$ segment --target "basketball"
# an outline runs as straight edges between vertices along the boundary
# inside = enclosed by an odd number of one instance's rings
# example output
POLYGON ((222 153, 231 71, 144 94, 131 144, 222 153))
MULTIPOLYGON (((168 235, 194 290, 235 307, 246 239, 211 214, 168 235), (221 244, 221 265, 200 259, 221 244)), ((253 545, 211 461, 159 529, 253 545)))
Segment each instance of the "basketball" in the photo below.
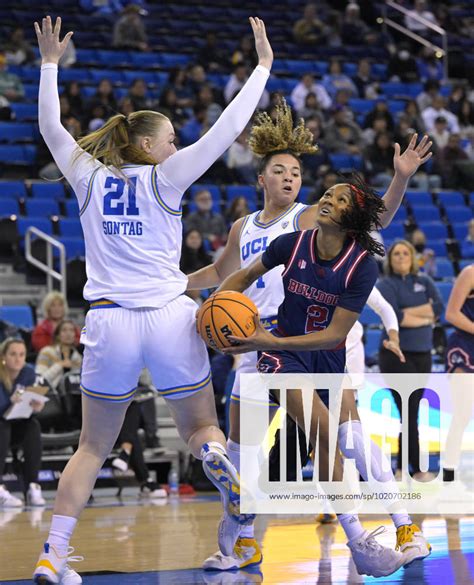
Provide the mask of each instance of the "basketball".
POLYGON ((201 307, 198 313, 197 324, 199 333, 209 347, 218 350, 231 346, 232 342, 227 338, 231 335, 241 337, 251 336, 255 331, 254 317, 258 314, 258 310, 253 301, 243 294, 235 291, 221 291, 209 298, 201 307))

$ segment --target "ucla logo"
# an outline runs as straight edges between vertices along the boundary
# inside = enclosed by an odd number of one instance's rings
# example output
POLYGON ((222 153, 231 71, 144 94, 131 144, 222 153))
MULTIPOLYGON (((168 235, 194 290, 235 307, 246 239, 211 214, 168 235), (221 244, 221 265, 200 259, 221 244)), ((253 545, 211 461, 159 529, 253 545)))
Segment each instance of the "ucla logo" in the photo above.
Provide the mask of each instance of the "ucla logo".
POLYGON ((262 253, 267 249, 268 245, 268 236, 264 236, 263 238, 258 238, 250 242, 248 242, 241 248, 242 259, 245 260, 251 255, 258 255, 262 253))

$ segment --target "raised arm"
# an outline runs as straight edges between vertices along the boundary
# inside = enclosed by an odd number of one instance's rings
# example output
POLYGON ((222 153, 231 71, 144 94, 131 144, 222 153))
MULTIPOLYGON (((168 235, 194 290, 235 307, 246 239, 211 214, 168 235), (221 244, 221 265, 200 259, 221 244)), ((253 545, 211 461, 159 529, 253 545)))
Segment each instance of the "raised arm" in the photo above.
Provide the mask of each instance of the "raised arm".
POLYGON ((85 166, 90 162, 84 156, 79 160, 73 160, 78 148, 77 143, 60 122, 60 106, 57 81, 58 69, 58 63, 66 48, 73 33, 69 31, 61 42, 59 39, 61 27, 61 17, 57 18, 53 29, 51 17, 48 16, 42 19, 41 28, 36 21, 34 24, 42 61, 39 92, 39 125, 40 131, 57 165, 68 181, 75 187, 79 181, 84 178, 85 166))
POLYGON ((400 144, 395 143, 394 167, 395 174, 383 198, 387 210, 381 214, 381 221, 382 227, 387 227, 391 222, 403 199, 409 180, 419 167, 430 159, 432 155, 430 151, 432 143, 426 134, 417 146, 417 134, 414 134, 405 152, 401 154, 400 144))
POLYGON ((181 196, 187 188, 201 176, 232 144, 245 128, 252 116, 264 90, 273 60, 273 53, 267 37, 263 21, 258 18, 250 18, 255 40, 255 45, 259 60, 259 64, 239 93, 227 107, 213 126, 202 138, 195 143, 177 152, 162 163, 159 167, 164 179, 170 187, 174 187, 176 195, 181 196))
POLYGON ((460 311, 466 299, 474 288, 474 263, 463 269, 456 280, 449 298, 446 310, 446 320, 457 328, 474 336, 474 323, 465 315, 460 311))

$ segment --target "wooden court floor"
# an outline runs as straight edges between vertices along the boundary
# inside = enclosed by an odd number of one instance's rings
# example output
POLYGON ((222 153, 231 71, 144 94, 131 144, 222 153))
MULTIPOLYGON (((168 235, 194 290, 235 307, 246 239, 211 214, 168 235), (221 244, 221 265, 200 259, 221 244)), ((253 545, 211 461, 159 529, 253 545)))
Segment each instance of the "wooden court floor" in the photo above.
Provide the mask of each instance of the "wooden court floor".
MULTIPOLYGON (((224 573, 208 573, 200 569, 202 561, 216 550, 216 529, 220 514, 220 505, 216 496, 181 497, 154 504, 136 500, 136 490, 131 489, 121 500, 99 491, 94 503, 85 510, 76 530, 72 543, 76 549, 75 554, 84 555, 84 561, 73 565, 81 574, 85 585, 172 584, 190 584, 273 583, 282 584, 305 583, 320 584, 391 583, 442 585, 469 585, 474 583, 474 516, 444 518, 439 516, 416 517, 433 547, 433 554, 426 560, 386 578, 376 579, 359 576, 352 564, 343 533, 339 526, 322 526, 316 524, 311 516, 291 517, 260 516, 257 521, 256 534, 263 547, 264 561, 259 570, 224 573)), ((30 576, 39 551, 48 530, 52 506, 42 510, 0 511, 0 583, 30 584, 30 576)), ((365 526, 370 531, 383 524, 389 531, 380 539, 383 544, 395 544, 395 533, 389 520, 366 516, 365 526)))

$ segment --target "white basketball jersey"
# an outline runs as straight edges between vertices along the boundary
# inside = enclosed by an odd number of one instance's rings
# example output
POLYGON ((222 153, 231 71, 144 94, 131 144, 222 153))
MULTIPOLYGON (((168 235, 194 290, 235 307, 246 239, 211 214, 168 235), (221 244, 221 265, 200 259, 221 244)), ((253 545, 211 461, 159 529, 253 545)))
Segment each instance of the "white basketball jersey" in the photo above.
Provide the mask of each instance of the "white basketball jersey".
POLYGON ((182 240, 181 209, 172 209, 166 201, 166 185, 159 168, 151 165, 126 165, 121 169, 128 180, 101 165, 93 172, 88 184, 85 199, 83 193, 77 194, 79 201, 85 201, 79 213, 85 238, 87 281, 84 291, 85 300, 108 299, 126 308, 152 307, 160 308, 183 293, 187 285, 187 278, 179 269, 182 240))
MULTIPOLYGON (((294 203, 288 210, 273 220, 265 224, 259 220, 261 211, 248 215, 243 222, 240 234, 240 253, 241 267, 243 268, 249 265, 264 252, 271 242, 279 236, 297 231, 297 217, 307 206, 300 203, 294 203)), ((250 286, 244 293, 252 299, 258 308, 262 318, 268 318, 276 316, 280 305, 283 301, 284 295, 283 285, 281 276, 285 266, 278 266, 266 273, 250 286)))

